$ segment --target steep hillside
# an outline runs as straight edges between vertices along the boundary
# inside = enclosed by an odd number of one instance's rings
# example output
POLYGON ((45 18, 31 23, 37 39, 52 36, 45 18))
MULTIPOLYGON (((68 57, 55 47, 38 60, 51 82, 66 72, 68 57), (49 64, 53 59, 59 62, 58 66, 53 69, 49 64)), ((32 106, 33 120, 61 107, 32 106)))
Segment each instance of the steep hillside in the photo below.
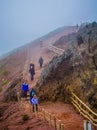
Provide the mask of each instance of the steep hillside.
MULTIPOLYGON (((0 73, 1 71, 0 76, 0 97, 1 95, 0 101, 1 101, 3 97, 6 90, 7 89, 13 84, 15 84, 13 83, 18 81, 16 80, 20 78, 21 78, 22 70, 23 72, 25 62, 27 58, 27 53, 26 48, 22 48, 24 49, 21 49, 21 51, 17 51, 11 54, 0 61, 0 73)), ((17 84, 19 83, 15 83, 17 84)))
MULTIPOLYGON (((34 58, 37 58, 37 61, 39 57, 40 56, 36 57, 36 55, 33 59, 31 55, 32 53, 32 51, 35 45, 36 45, 40 46, 41 42, 40 40, 42 40, 43 46, 44 46, 48 45, 51 41, 55 41, 54 42, 63 35, 68 34, 70 32, 76 31, 76 28, 78 27, 69 26, 71 27, 62 27, 57 29, 42 37, 35 40, 34 41, 27 44, 8 53, 1 57, 0 62, 0 72, 1 70, 0 77, 0 94, 2 94, 3 96, 3 94, 8 87, 9 86, 11 86, 10 82, 12 82, 12 84, 16 81, 17 83, 17 79, 20 77, 21 80, 21 75, 23 71, 26 60, 29 60, 30 63, 30 59, 31 60, 35 61, 36 59, 34 58)), ((41 47, 40 48, 41 50, 41 47)), ((19 83, 20 85, 20 82, 19 83)))
POLYGON ((51 61, 45 68, 41 74, 41 75, 36 87, 37 87, 37 91, 39 95, 41 101, 43 101, 43 99, 48 100, 54 101, 58 101, 60 100, 64 102, 68 102, 68 99, 69 91, 73 91, 81 99, 91 108, 95 111, 97 112, 97 23, 95 22, 88 24, 80 28, 78 32, 74 34, 71 34, 67 36, 62 36, 54 45, 61 47, 66 45, 64 54, 58 57, 54 57, 51 61))
POLYGON ((63 33, 64 36, 64 32, 69 33, 77 32, 76 31, 78 28, 78 26, 64 26, 59 28, 58 28, 53 31, 49 32, 49 33, 42 37, 41 38, 42 40, 50 38, 56 36, 54 35, 59 35, 63 33))
MULTIPOLYGON (((42 56, 43 56, 44 60, 44 66, 50 61, 55 54, 49 50, 48 51, 48 46, 52 41, 54 42, 58 39, 63 35, 65 35, 72 31, 73 28, 72 27, 71 31, 65 30, 59 33, 59 32, 46 38, 44 38, 45 40, 42 39, 43 45, 41 48, 40 43, 40 38, 30 43, 29 44, 15 50, 9 54, 4 58, 1 60, 0 61, 0 72, 1 70, 0 77, 0 130, 8 129, 10 130, 21 129, 19 130, 30 129, 34 129, 35 126, 35 130, 47 129, 50 130, 54 128, 49 127, 48 123, 44 122, 40 119, 36 119, 32 116, 34 116, 31 111, 29 114, 29 110, 22 110, 21 105, 21 103, 18 103, 17 100, 17 91, 21 92, 21 85, 23 82, 23 72, 26 61, 29 60, 29 62, 33 62, 35 65, 36 73, 34 78, 35 78, 33 82, 30 81, 28 70, 25 77, 24 78, 28 80, 29 85, 30 89, 36 84, 36 80, 37 81, 41 71, 41 70, 45 68, 40 69, 38 62, 39 57, 42 56), (25 121, 24 122, 22 118, 26 113, 29 117, 29 120, 25 121)), ((82 120, 80 117, 79 120, 80 118, 82 122, 82 120)), ((29 107, 29 102, 28 105, 29 107)))

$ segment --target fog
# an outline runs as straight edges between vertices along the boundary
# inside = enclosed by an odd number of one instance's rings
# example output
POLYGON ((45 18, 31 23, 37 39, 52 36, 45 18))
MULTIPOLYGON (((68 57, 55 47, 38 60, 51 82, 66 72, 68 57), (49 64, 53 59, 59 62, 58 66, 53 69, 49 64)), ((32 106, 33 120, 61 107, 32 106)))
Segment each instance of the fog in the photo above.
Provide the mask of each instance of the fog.
POLYGON ((86 22, 97 21, 97 9, 96 4, 97 6, 97 0, 0 0, 0 55, 1 55, 13 49, 23 45, 31 41, 35 40, 35 39, 44 35, 57 28, 62 26, 66 26, 80 24, 84 22, 86 22))

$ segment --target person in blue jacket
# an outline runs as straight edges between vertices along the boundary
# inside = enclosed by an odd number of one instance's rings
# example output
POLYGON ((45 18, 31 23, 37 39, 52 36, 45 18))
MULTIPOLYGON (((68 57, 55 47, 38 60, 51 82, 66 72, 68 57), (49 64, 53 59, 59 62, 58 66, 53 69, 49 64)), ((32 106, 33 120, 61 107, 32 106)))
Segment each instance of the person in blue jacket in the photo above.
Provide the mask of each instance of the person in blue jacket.
POLYGON ((38 112, 38 99, 36 95, 34 95, 34 96, 31 100, 31 102, 33 106, 33 112, 36 112, 34 111, 38 112))
POLYGON ((22 97, 27 98, 27 92, 29 91, 29 87, 27 83, 27 80, 25 80, 25 81, 22 85, 22 89, 21 87, 22 91, 22 97))

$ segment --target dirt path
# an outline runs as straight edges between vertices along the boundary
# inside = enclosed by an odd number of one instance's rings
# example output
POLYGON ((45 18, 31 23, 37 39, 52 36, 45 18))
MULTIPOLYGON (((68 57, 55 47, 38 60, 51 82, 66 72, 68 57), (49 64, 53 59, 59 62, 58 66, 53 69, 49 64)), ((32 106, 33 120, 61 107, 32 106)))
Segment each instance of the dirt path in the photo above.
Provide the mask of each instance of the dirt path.
POLYGON ((76 113, 76 112, 72 106, 73 105, 68 104, 64 104, 60 102, 56 102, 58 103, 45 103, 40 105, 40 107, 44 108, 45 109, 49 112, 56 115, 57 118, 63 122, 65 130, 83 130, 83 119, 84 121, 83 117, 76 113))
MULTIPOLYGON (((50 112, 56 115, 58 119, 62 120, 63 124, 64 122, 65 130, 83 130, 83 117, 78 114, 77 114, 72 105, 68 104, 64 104, 59 102, 57 103, 46 103, 45 100, 43 104, 40 104, 40 107, 43 108, 49 112, 50 112)), ((54 55, 53 52, 49 52, 48 48, 47 50, 47 45, 43 46, 45 47, 40 48, 40 46, 34 46, 34 51, 32 51, 32 54, 30 51, 31 57, 31 59, 33 59, 35 66, 35 68, 36 72, 34 81, 31 82, 29 79, 29 74, 27 77, 30 85, 30 89, 32 86, 33 88, 38 79, 40 74, 43 69, 43 67, 41 70, 38 64, 38 59, 41 55, 43 57, 45 62, 44 65, 44 66, 51 60, 54 55), (39 53, 36 53, 37 52, 39 53)))

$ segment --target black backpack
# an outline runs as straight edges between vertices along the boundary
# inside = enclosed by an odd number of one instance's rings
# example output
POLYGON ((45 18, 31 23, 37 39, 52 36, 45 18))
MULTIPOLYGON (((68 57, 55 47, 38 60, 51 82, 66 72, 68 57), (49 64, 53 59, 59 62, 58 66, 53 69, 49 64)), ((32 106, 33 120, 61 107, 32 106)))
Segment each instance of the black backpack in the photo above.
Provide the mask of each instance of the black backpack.
POLYGON ((36 94, 35 90, 31 90, 30 95, 30 97, 34 97, 35 93, 36 94))

